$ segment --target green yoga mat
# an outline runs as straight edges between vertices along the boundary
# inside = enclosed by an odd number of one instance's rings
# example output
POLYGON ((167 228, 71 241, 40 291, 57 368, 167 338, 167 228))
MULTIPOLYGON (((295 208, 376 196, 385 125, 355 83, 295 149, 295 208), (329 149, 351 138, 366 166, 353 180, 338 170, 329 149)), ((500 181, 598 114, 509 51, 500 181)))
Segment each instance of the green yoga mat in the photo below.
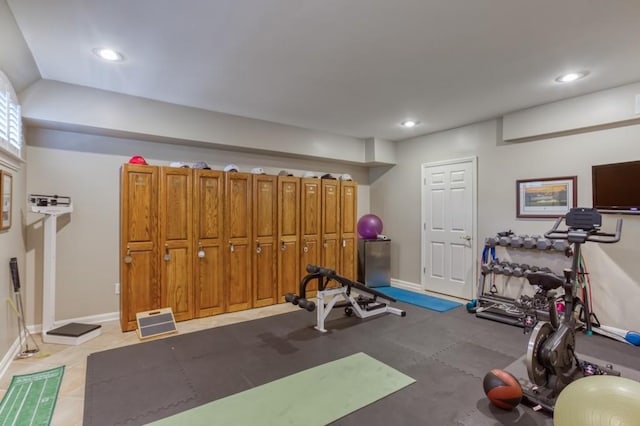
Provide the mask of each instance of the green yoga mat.
POLYGON ((188 425, 192 426, 227 425, 325 425, 353 412, 393 393, 415 382, 412 378, 363 353, 359 353, 321 365, 183 412, 152 423, 154 425, 188 425))
POLYGON ((49 370, 30 374, 12 376, 12 380, 8 389, 0 404, 0 425, 50 425, 64 371, 64 366, 49 370))

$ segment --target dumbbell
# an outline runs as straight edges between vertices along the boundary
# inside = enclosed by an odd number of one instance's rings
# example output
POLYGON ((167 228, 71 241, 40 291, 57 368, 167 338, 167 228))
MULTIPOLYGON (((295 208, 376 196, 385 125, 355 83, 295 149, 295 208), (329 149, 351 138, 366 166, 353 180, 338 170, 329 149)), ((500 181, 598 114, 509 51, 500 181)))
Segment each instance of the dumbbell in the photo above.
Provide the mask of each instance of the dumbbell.
POLYGON ((563 240, 553 240, 551 249, 554 250, 561 251, 565 251, 565 250, 568 245, 567 241, 563 240))
POLYGON ((526 248, 531 249, 536 247, 536 243, 538 238, 540 238, 540 236, 536 235, 534 236, 529 236, 524 238, 523 241, 523 246, 526 248))
POLYGON ((513 276, 517 277, 521 277, 525 275, 529 269, 529 265, 525 264, 514 264, 513 271, 513 276))
POLYGON ((507 262, 504 262, 503 271, 502 269, 502 274, 506 276, 510 276, 513 275, 514 266, 515 264, 507 262))
POLYGON ((546 238, 538 238, 536 242, 536 248, 540 250, 545 250, 551 248, 552 244, 551 240, 546 238))
POLYGON ((494 263, 492 268, 492 272, 496 274, 502 274, 504 269, 504 266, 505 262, 500 262, 502 263, 494 263))
POLYGON ((494 264, 492 263, 488 263, 490 264, 482 264, 481 269, 482 273, 486 275, 487 274, 491 272, 494 264))
POLYGON ((530 266, 529 268, 529 272, 537 272, 541 269, 539 267, 534 265, 535 266, 530 266))
POLYGON ((492 247, 494 247, 499 244, 499 240, 497 236, 492 236, 494 237, 487 237, 485 240, 485 246, 492 247))
POLYGON ((547 267, 543 267, 539 269, 539 272, 548 273, 552 273, 551 269, 547 267))
POLYGON ((510 241, 510 246, 515 248, 519 248, 523 246, 524 240, 527 236, 528 235, 521 235, 517 236, 513 236, 510 241))
POLYGON ((510 246, 511 236, 507 235, 504 236, 500 236, 499 239, 499 245, 502 246, 510 246))

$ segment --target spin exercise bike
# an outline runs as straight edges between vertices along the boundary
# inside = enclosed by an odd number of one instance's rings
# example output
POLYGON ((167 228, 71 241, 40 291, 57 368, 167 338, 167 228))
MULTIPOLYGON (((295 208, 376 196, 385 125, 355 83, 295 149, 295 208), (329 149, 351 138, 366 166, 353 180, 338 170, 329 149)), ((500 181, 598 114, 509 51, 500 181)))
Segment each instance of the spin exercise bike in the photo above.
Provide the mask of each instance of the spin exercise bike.
POLYGON ((335 270, 309 264, 306 268, 308 274, 300 281, 300 295, 289 293, 285 295, 285 300, 310 312, 317 311, 317 324, 314 328, 322 332, 326 332, 325 321, 333 308, 343 307, 346 315, 350 316, 354 314, 360 318, 367 318, 385 313, 389 313, 404 317, 406 312, 390 305, 397 300, 376 290, 337 274, 335 270), (313 280, 317 280, 317 305, 312 300, 308 300, 306 295, 307 285, 313 280), (331 281, 338 283, 339 287, 328 287, 331 281))
POLYGON ((617 220, 615 234, 600 231, 602 221, 601 214, 594 208, 572 208, 564 217, 566 229, 558 229, 563 217, 558 218, 551 230, 545 233, 545 237, 554 240, 565 240, 573 245, 572 268, 564 270, 564 279, 552 273, 542 272, 530 273, 527 277, 530 284, 538 286, 546 292, 550 316, 550 321, 539 321, 534 328, 528 344, 526 359, 527 372, 532 385, 523 387, 524 397, 531 403, 553 413, 557 395, 571 382, 585 376, 606 374, 620 376, 619 372, 615 371, 611 365, 603 366, 579 360, 575 350, 576 344, 576 322, 574 311, 577 304, 581 303, 576 294, 581 245, 587 242, 615 243, 620 240, 622 228, 622 219, 617 220), (561 320, 557 311, 554 290, 561 287, 564 291, 563 299, 565 306, 561 320))

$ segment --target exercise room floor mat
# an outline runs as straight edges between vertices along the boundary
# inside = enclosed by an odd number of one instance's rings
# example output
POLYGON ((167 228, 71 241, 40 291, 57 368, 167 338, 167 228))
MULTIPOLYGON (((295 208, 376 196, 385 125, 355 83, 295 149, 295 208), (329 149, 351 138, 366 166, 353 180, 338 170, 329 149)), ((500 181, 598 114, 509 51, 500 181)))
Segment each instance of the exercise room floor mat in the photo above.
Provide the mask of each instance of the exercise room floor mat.
POLYGON ((320 365, 225 398, 214 401, 153 423, 158 426, 178 425, 203 426, 212 424, 212 418, 218 425, 325 425, 391 394, 415 382, 412 378, 363 353, 358 353, 341 359, 320 365), (310 403, 318 409, 310 410, 310 403))
MULTIPOLYGON (((352 412, 332 423, 338 426, 384 425, 446 425, 473 424, 474 418, 464 418, 477 409, 490 416, 492 407, 481 386, 484 375, 492 368, 504 368, 521 357, 526 351, 530 335, 524 334, 521 328, 479 318, 463 309, 455 309, 442 313, 403 303, 407 316, 384 315, 363 319, 345 315, 344 309, 333 309, 327 321, 327 334, 316 331, 316 313, 303 310, 190 333, 182 333, 164 338, 94 353, 87 357, 83 426, 121 425, 135 426, 148 424, 361 352, 414 379, 415 383, 352 412)), ((617 366, 638 366, 638 348, 603 337, 577 334, 578 352, 605 360, 617 366)), ((310 420, 320 411, 331 408, 315 401, 326 393, 317 390, 311 398, 295 394, 280 396, 306 408, 310 420)), ((528 422, 516 423, 530 426, 544 423, 548 416, 528 410, 526 414, 528 422)), ((347 389, 335 388, 330 391, 339 397, 348 396, 347 389)), ((321 383, 310 383, 310 391, 321 389, 321 383)), ((357 392, 366 392, 369 385, 359 384, 357 392)), ((499 412, 491 425, 511 423, 498 421, 499 412)))
POLYGON ((64 371, 64 366, 36 373, 14 376, 7 391, 0 404, 0 425, 48 425, 51 421, 64 371))
POLYGON ((399 301, 439 312, 445 312, 460 306, 460 303, 447 300, 424 294, 389 286, 387 286, 374 288, 377 290, 399 301))

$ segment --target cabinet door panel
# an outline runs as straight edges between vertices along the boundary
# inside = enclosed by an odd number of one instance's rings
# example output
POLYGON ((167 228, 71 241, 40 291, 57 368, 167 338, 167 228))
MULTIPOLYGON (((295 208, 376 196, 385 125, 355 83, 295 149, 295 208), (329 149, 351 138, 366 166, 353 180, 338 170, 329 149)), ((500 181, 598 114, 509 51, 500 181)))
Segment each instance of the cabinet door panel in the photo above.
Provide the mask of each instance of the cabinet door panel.
MULTIPOLYGON (((301 256, 301 279, 309 273, 306 270, 307 265, 321 265, 320 250, 318 240, 310 239, 303 242, 303 246, 301 256)), ((317 290, 317 285, 316 280, 314 280, 308 284, 307 290, 312 291, 312 293, 306 295, 308 296, 314 294, 313 291, 317 290)))
POLYGON ((122 322, 128 326, 122 329, 132 330, 136 328, 136 313, 160 308, 160 290, 156 270, 157 266, 155 253, 150 250, 145 251, 130 251, 131 262, 124 265, 124 279, 122 284, 127 283, 127 285, 123 285, 121 290, 123 307, 121 314, 126 315, 122 322))
POLYGON ((253 192, 253 236, 255 247, 253 255, 253 306, 258 307, 275 304, 277 287, 276 281, 277 267, 277 255, 275 250, 277 235, 277 177, 268 175, 254 175, 252 184, 253 192))
MULTIPOLYGON (((339 245, 340 229, 340 200, 339 181, 335 180, 322 180, 322 195, 321 199, 322 203, 321 208, 322 212, 321 235, 320 239, 321 245, 321 263, 323 267, 336 270, 340 274, 340 249, 339 245)), ((332 282, 329 286, 337 286, 337 283, 332 282)))
POLYGON ((252 308, 252 267, 253 245, 251 237, 252 229, 252 174, 238 173, 225 173, 225 237, 226 269, 225 273, 227 278, 225 292, 227 298, 226 305, 228 312, 252 308))
POLYGON ((224 312, 223 271, 221 247, 217 245, 203 246, 199 249, 203 252, 203 257, 197 257, 198 269, 198 274, 194 290, 196 294, 196 317, 202 317, 214 315, 224 312))
POLYGON ((163 259, 165 282, 166 287, 163 287, 163 295, 162 306, 171 306, 176 321, 191 319, 193 317, 192 308, 192 302, 191 261, 191 251, 190 247, 179 247, 166 249, 163 259))
POLYGON ((352 280, 357 280, 357 183, 350 181, 342 181, 340 184, 341 197, 340 198, 341 214, 340 221, 341 234, 340 239, 340 274, 352 280))
POLYGON ((299 274, 299 266, 300 262, 299 255, 299 245, 297 241, 288 241, 281 244, 278 250, 279 262, 279 267, 278 280, 279 288, 278 292, 281 298, 280 301, 284 301, 284 296, 288 293, 298 294, 299 288, 299 283, 301 278, 299 274))
POLYGON ((280 302, 284 302, 284 296, 288 293, 297 293, 299 288, 300 274, 299 242, 300 238, 300 205, 301 201, 300 192, 301 181, 298 177, 280 176, 278 180, 278 245, 277 251, 278 259, 278 272, 277 276, 278 288, 277 292, 280 302))
POLYGON ((256 307, 271 305, 275 303, 276 275, 276 267, 274 245, 269 243, 264 243, 260 245, 260 253, 256 253, 254 266, 256 269, 256 274, 254 277, 254 301, 253 306, 256 307))
MULTIPOLYGON (((322 260, 321 255, 320 240, 321 234, 321 180, 317 179, 306 179, 301 179, 301 230, 300 279, 307 275, 306 268, 308 264, 321 265, 322 260)), ((314 279, 313 283, 310 283, 308 289, 313 290, 317 287, 314 279)))
POLYGON ((222 238, 223 224, 223 205, 224 185, 222 181, 222 173, 217 171, 205 170, 198 170, 196 176, 196 200, 198 208, 196 217, 198 225, 197 234, 197 239, 201 239, 213 240, 222 238))
POLYGON ((121 187, 120 260, 120 281, 121 285, 120 308, 121 330, 126 331, 134 330, 137 326, 136 313, 160 308, 160 279, 158 269, 158 181, 159 168, 151 166, 124 164, 121 170, 121 187))
POLYGON ((123 202, 125 199, 129 207, 125 209, 122 219, 125 229, 123 229, 129 242, 141 242, 154 240, 156 229, 156 221, 155 217, 157 213, 156 202, 155 174, 150 171, 145 170, 138 172, 129 172, 127 178, 128 184, 122 188, 123 202))
POLYGON ((164 307, 171 307, 177 321, 192 319, 194 315, 193 290, 193 190, 193 169, 162 167, 161 172, 159 200, 159 208, 161 286, 162 294, 161 302, 164 307))
POLYGON ((321 213, 320 205, 321 201, 320 192, 320 181, 317 179, 302 179, 302 193, 301 216, 301 223, 302 227, 301 232, 302 236, 316 235, 320 235, 320 211, 321 213))
POLYGON ((194 181, 194 191, 195 195, 194 204, 195 231, 194 242, 194 314, 197 318, 219 314, 225 312, 224 273, 225 269, 224 260, 224 211, 224 172, 212 170, 195 170, 194 181))
POLYGON ((164 221, 163 226, 165 230, 164 236, 166 240, 189 240, 192 220, 192 211, 191 177, 187 174, 175 175, 172 171, 165 172, 163 181, 164 187, 162 203, 161 207, 165 213, 163 217, 164 221))
POLYGON ((239 244, 233 246, 233 251, 230 250, 228 266, 228 297, 227 308, 228 312, 232 312, 251 308, 251 288, 248 284, 251 279, 251 250, 247 244, 239 244))
POLYGON ((353 237, 343 237, 341 241, 340 252, 341 273, 340 274, 353 281, 357 281, 357 240, 353 237))
POLYGON ((227 174, 228 184, 228 188, 227 195, 228 199, 227 206, 228 212, 227 231, 229 239, 240 238, 249 238, 251 229, 251 186, 250 175, 235 173, 227 174))

